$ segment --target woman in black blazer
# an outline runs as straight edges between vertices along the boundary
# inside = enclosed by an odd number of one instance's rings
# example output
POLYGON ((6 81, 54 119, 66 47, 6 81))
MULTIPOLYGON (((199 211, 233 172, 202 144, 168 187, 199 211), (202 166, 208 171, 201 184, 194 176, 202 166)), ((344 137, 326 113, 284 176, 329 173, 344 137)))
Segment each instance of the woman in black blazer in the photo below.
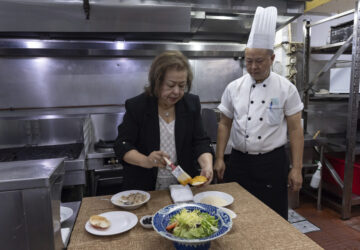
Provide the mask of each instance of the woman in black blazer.
POLYGON ((149 86, 145 87, 145 92, 126 101, 125 105, 126 111, 123 121, 118 128, 118 134, 114 148, 116 155, 122 162, 124 166, 124 189, 135 189, 150 190, 167 188, 173 182, 170 170, 163 169, 166 165, 163 156, 177 162, 187 173, 193 177, 199 174, 195 164, 197 160, 201 168, 200 174, 208 178, 206 185, 210 183, 213 177, 213 159, 210 141, 204 130, 200 113, 201 109, 199 97, 187 92, 190 90, 193 76, 187 59, 181 52, 165 52, 155 58, 149 72, 149 86))

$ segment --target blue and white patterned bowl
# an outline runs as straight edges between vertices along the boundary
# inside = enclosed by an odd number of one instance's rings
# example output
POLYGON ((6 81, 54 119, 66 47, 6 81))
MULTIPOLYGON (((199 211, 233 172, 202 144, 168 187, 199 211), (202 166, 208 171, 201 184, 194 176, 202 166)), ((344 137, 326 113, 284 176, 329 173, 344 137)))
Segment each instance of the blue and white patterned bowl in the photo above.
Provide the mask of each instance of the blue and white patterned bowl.
POLYGON ((179 250, 185 250, 196 249, 198 250, 209 249, 211 241, 220 237, 224 235, 229 232, 232 226, 232 221, 229 215, 222 210, 214 206, 198 203, 186 203, 182 204, 175 204, 169 205, 159 210, 153 217, 152 225, 156 232, 158 232, 162 236, 174 242, 175 248, 179 250), (190 211, 197 210, 207 213, 215 217, 218 221, 218 231, 208 237, 196 239, 186 239, 177 237, 167 231, 166 228, 168 225, 171 218, 176 214, 180 212, 184 208, 190 211))

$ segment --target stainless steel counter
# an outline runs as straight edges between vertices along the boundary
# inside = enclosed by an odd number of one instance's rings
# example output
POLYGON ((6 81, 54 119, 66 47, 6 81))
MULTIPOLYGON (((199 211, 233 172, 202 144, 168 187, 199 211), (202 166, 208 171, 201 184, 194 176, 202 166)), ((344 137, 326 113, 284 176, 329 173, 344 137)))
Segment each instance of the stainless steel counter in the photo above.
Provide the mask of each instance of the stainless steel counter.
POLYGON ((0 191, 7 191, 14 190, 35 188, 44 187, 49 187, 51 178, 55 178, 59 175, 64 174, 64 168, 58 168, 58 166, 62 164, 64 160, 63 158, 59 158, 55 159, 38 160, 26 161, 20 161, 6 162, 0 163, 0 191))
POLYGON ((8 249, 51 250, 63 248, 60 231, 60 218, 59 214, 61 190, 64 172, 64 158, 55 158, 57 159, 34 160, 7 162, 0 163, 0 199, 2 203, 0 211, 1 224, 0 231, 0 243, 8 249))
POLYGON ((78 159, 66 160, 64 162, 65 173, 64 182, 64 186, 83 185, 87 184, 86 183, 85 170, 85 154, 84 149, 83 149, 78 159))

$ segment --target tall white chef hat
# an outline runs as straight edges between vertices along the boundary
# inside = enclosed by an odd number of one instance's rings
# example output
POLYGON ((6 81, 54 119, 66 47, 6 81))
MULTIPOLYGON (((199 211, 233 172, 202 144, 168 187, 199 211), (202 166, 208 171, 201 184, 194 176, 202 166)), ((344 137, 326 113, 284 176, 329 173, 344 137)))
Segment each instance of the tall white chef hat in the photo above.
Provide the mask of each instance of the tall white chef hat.
POLYGON ((248 48, 256 48, 269 49, 273 50, 275 39, 276 26, 277 14, 277 9, 274 7, 269 7, 265 8, 261 7, 257 7, 254 18, 252 26, 247 45, 248 48))

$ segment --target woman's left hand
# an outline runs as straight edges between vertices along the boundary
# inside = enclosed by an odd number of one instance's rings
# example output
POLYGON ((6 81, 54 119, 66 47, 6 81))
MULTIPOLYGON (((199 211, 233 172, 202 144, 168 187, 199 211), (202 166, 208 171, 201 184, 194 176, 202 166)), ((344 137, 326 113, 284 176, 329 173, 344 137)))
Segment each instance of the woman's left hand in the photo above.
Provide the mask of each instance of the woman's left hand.
POLYGON ((203 167, 202 167, 200 175, 203 176, 205 176, 208 180, 207 182, 200 186, 205 186, 210 184, 213 178, 213 170, 212 166, 205 166, 203 167))
POLYGON ((200 185, 200 187, 202 186, 209 185, 211 182, 213 178, 213 158, 211 153, 204 153, 199 156, 198 161, 201 168, 201 172, 200 174, 201 176, 205 176, 208 180, 207 182, 202 185, 200 185))

